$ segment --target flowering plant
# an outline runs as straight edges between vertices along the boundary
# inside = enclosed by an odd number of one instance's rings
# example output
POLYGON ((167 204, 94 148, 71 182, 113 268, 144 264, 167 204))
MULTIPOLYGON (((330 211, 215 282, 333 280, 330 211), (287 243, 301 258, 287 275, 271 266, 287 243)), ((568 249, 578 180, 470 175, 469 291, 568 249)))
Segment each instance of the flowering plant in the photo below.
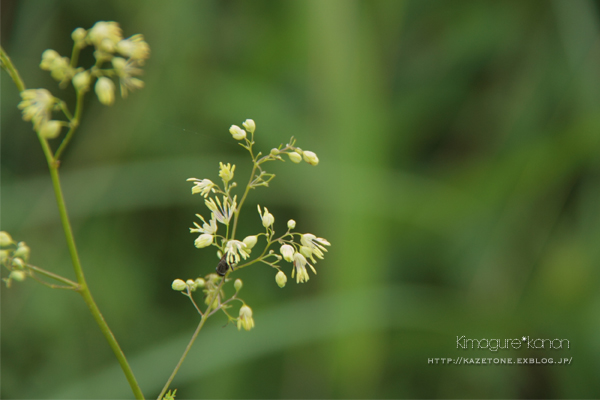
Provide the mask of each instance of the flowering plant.
MULTIPOLYGON (((99 102, 110 107, 115 101, 115 82, 119 83, 121 97, 126 98, 129 92, 143 88, 145 83, 138 78, 150 53, 150 48, 140 33, 125 39, 118 23, 110 21, 100 21, 88 30, 77 28, 72 32, 73 48, 70 59, 51 49, 43 52, 40 68, 50 73, 63 89, 72 83, 76 96, 74 112, 71 113, 66 103, 44 88, 27 89, 17 70, 4 50, 0 48, 1 65, 10 75, 20 92, 22 100, 19 105, 24 120, 31 121, 46 157, 60 215, 74 269, 76 280, 66 278, 29 263, 30 248, 23 242, 16 242, 8 232, 0 231, 0 264, 10 272, 3 280, 9 288, 13 282, 21 282, 30 277, 51 288, 71 290, 80 294, 116 356, 136 398, 143 399, 143 393, 123 352, 93 298, 84 275, 61 187, 59 172, 61 158, 80 124, 85 96, 93 87, 99 102), (92 46, 95 64, 87 68, 77 65, 81 49, 92 46), (54 112, 62 112, 64 119, 53 118, 54 112), (62 141, 53 149, 53 140, 62 137, 62 141)), ((287 144, 274 148, 266 155, 254 152, 256 123, 249 118, 242 124, 243 128, 233 125, 228 131, 250 155, 253 164, 250 178, 239 200, 233 190, 238 186, 234 180, 236 165, 219 163, 219 175, 222 185, 207 179, 190 178, 192 195, 198 194, 203 197, 210 217, 199 214, 190 231, 200 235, 193 241, 196 248, 216 247, 219 260, 215 273, 187 280, 177 279, 172 282, 172 288, 188 297, 201 317, 199 324, 176 367, 157 399, 174 399, 177 390, 167 391, 191 347, 208 318, 221 310, 239 329, 249 330, 255 327, 253 311, 238 295, 243 285, 240 279, 233 281, 234 295, 225 296, 225 284, 231 282, 230 275, 235 271, 260 262, 276 270, 275 283, 282 288, 286 285, 287 277, 282 261, 292 264, 291 275, 299 283, 307 282, 309 278, 307 266, 316 274, 315 263, 324 256, 329 242, 310 233, 301 234, 295 231, 296 221, 288 220, 285 234, 277 237, 275 233, 275 218, 266 207, 257 206, 262 227, 260 231, 241 240, 236 238, 239 215, 251 189, 268 185, 275 175, 264 170, 265 163, 282 159, 285 154, 294 163, 306 162, 311 165, 317 165, 319 160, 315 153, 297 148, 294 137, 287 144), (202 288, 205 306, 203 311, 194 299, 194 293, 202 288), (238 316, 234 317, 228 311, 235 300, 241 302, 238 316), (259 241, 265 241, 265 246, 261 253, 253 257, 252 252, 259 241)))

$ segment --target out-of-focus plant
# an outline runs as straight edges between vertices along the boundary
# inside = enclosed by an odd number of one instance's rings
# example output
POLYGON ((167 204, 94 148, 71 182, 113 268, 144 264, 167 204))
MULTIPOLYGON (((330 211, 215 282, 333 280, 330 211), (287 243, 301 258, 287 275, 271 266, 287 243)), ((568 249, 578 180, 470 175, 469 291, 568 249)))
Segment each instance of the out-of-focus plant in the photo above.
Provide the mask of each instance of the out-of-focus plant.
MULTIPOLYGON (((144 82, 138 78, 142 73, 142 67, 150 54, 150 48, 140 33, 125 39, 118 23, 110 21, 99 21, 90 29, 76 28, 71 35, 74 43, 70 59, 51 49, 43 52, 40 68, 49 72, 63 90, 72 83, 76 96, 74 111, 70 111, 68 105, 45 88, 27 89, 18 71, 4 50, 0 48, 1 65, 10 75, 20 92, 22 100, 19 104, 24 120, 32 122, 47 161, 63 228, 76 277, 76 282, 29 263, 30 248, 23 242, 16 242, 8 232, 0 231, 0 263, 10 272, 3 280, 8 287, 29 277, 51 288, 73 290, 81 295, 117 358, 136 398, 143 399, 143 393, 123 352, 93 298, 84 275, 61 187, 59 172, 61 158, 77 130, 82 117, 84 96, 93 88, 100 103, 109 106, 114 103, 117 81, 123 98, 131 91, 143 88, 144 82), (95 63, 87 69, 78 65, 79 53, 87 47, 93 47, 95 63), (62 137, 62 141, 56 146, 51 146, 55 140, 62 137), (54 112, 62 114, 63 118, 53 118, 54 112)), ((200 315, 200 322, 183 354, 157 399, 174 399, 176 390, 166 392, 207 319, 221 310, 238 329, 251 330, 254 326, 253 311, 238 295, 243 285, 239 278, 233 282, 233 295, 225 296, 225 284, 232 281, 229 277, 232 272, 260 262, 276 269, 275 283, 282 288, 286 285, 287 277, 280 264, 282 260, 292 263, 291 275, 299 283, 309 281, 307 266, 316 274, 314 263, 323 257, 329 242, 310 233, 302 234, 294 231, 297 222, 289 220, 284 234, 276 238, 274 226, 275 218, 266 207, 258 209, 263 231, 240 240, 236 240, 236 230, 241 209, 251 189, 267 185, 275 176, 262 168, 267 161, 283 160, 282 155, 286 154, 292 162, 299 163, 303 161, 316 166, 319 160, 315 153, 297 148, 293 136, 288 144, 273 148, 266 156, 253 151, 256 124, 250 118, 242 124, 243 128, 233 125, 229 130, 234 139, 249 152, 252 162, 252 172, 240 200, 233 194, 235 165, 220 163, 219 175, 224 185, 219 185, 208 179, 189 178, 193 183, 192 194, 201 194, 210 213, 208 221, 198 213, 202 226, 197 221, 189 231, 200 234, 194 242, 197 248, 216 247, 219 260, 215 273, 188 280, 175 279, 171 287, 188 297, 200 315), (252 249, 263 236, 266 243, 263 251, 252 259, 252 249), (194 291, 202 289, 205 307, 203 312, 194 299, 194 291), (234 317, 228 311, 236 300, 241 303, 238 316, 234 317), (279 254, 272 249, 279 245, 279 254)))

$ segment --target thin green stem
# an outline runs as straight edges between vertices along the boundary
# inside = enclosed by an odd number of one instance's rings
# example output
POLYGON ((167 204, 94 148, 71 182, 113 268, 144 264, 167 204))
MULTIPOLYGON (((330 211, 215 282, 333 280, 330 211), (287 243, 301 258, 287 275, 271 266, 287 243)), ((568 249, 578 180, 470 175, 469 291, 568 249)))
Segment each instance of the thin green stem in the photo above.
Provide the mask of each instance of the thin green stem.
POLYGON ((77 90, 77 97, 76 104, 75 113, 73 117, 70 122, 70 128, 54 156, 54 160, 59 160, 72 138, 75 132, 79 125, 83 108, 84 92, 77 90))
POLYGON ((14 66, 11 60, 2 47, 0 45, 0 57, 1 65, 9 74, 20 92, 24 91, 26 88, 24 83, 17 70, 14 66))
POLYGON ((43 269, 29 264, 27 264, 27 268, 38 274, 43 275, 47 277, 63 283, 69 286, 73 289, 75 290, 79 290, 79 284, 61 276, 53 273, 49 271, 43 269))
POLYGON ((161 400, 167 391, 173 380, 180 368, 188 353, 196 339, 200 331, 209 317, 213 314, 213 312, 221 308, 223 305, 219 305, 212 313, 210 310, 215 299, 219 294, 226 279, 226 277, 223 277, 217 288, 214 292, 214 295, 209 299, 207 307, 194 333, 175 368, 172 373, 168 380, 161 391, 157 399, 161 400))
POLYGON ((44 152, 47 158, 51 177, 61 220, 65 234, 74 269, 80 289, 79 292, 82 296, 88 308, 114 353, 125 375, 134 394, 137 399, 144 399, 143 394, 128 363, 124 354, 117 341, 105 320, 92 296, 85 279, 77 250, 71 225, 68 216, 59 178, 58 167, 58 162, 54 160, 47 142, 45 139, 40 138, 44 152))
MULTIPOLYGON (((253 157, 253 168, 250 177, 250 179, 247 185, 243 196, 237 208, 234 212, 234 219, 231 240, 235 239, 235 235, 240 211, 245 201, 251 187, 251 184, 253 181, 257 166, 258 166, 256 162, 253 157)), ((251 150, 248 151, 252 154, 251 150)))

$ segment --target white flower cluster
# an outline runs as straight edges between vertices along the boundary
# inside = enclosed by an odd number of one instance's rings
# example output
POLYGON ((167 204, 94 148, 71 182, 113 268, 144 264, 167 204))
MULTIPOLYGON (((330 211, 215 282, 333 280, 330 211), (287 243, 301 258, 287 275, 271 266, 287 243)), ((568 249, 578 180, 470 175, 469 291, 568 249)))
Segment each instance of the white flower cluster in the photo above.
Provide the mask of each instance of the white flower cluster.
MULTIPOLYGON (((94 89, 99 100, 104 105, 113 105, 115 98, 115 84, 112 78, 118 78, 122 98, 127 97, 129 91, 143 88, 144 82, 136 77, 142 74, 141 68, 150 54, 150 48, 140 33, 124 39, 119 24, 113 21, 99 21, 89 30, 78 28, 74 30, 71 36, 74 42, 72 58, 64 57, 52 49, 48 49, 43 52, 40 68, 49 72, 54 79, 58 81, 60 87, 65 88, 71 81, 79 96, 88 91, 95 79, 94 89), (88 46, 94 46, 95 65, 87 69, 77 66, 77 61, 80 50, 88 46)), ((30 89, 21 92, 22 102, 18 105, 23 111, 23 119, 32 121, 35 129, 43 138, 50 139, 58 137, 63 126, 71 127, 69 122, 50 119, 53 110, 63 109, 64 103, 57 99, 46 89, 30 89)), ((65 111, 69 121, 73 117, 65 111)))

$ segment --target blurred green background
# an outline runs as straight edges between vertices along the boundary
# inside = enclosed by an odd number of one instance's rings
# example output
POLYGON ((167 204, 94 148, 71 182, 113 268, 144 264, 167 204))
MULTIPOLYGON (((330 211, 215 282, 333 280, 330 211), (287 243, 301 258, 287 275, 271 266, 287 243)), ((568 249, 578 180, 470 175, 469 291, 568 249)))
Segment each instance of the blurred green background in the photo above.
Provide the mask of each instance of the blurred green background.
MULTIPOLYGON (((199 320, 190 302, 170 289, 171 280, 210 274, 218 261, 212 250, 196 250, 189 229, 197 212, 207 215, 201 196, 191 196, 189 177, 217 179, 218 161, 235 163, 238 183, 245 182, 250 171, 247 156, 228 133, 229 126, 253 117, 257 124, 257 147, 264 152, 297 136, 299 147, 316 152, 322 162, 316 167, 288 162, 268 165, 277 176, 269 188, 253 191, 240 219, 240 236, 254 233, 259 224, 256 203, 269 207, 281 232, 290 217, 299 222, 296 229, 329 239, 333 246, 308 283, 277 288, 272 269, 260 265, 234 274, 244 280, 243 298, 253 307, 256 329, 240 333, 221 316, 210 320, 174 382, 181 398, 600 398, 600 76, 600 2, 588 0, 524 1, 365 1, 343 0, 248 1, 2 1, 2 42, 29 88, 44 87, 72 103, 72 89, 63 90, 38 66, 42 52, 49 47, 69 56, 71 31, 78 27, 90 28, 97 20, 118 20, 127 36, 142 32, 153 51, 144 71, 145 88, 107 108, 88 95, 83 123, 66 154, 61 171, 68 208, 91 289, 149 399, 158 395, 199 320), (457 350, 456 337, 472 338, 568 338, 570 350, 457 350), (572 365, 428 365, 428 357, 573 357, 572 365)), ((30 280, 2 291, 2 398, 129 398, 132 394, 111 352, 78 295, 46 288, 30 280)), ((74 278, 43 155, 30 123, 23 122, 16 106, 20 99, 8 75, 2 70, 2 228, 32 247, 32 264, 74 278)))

